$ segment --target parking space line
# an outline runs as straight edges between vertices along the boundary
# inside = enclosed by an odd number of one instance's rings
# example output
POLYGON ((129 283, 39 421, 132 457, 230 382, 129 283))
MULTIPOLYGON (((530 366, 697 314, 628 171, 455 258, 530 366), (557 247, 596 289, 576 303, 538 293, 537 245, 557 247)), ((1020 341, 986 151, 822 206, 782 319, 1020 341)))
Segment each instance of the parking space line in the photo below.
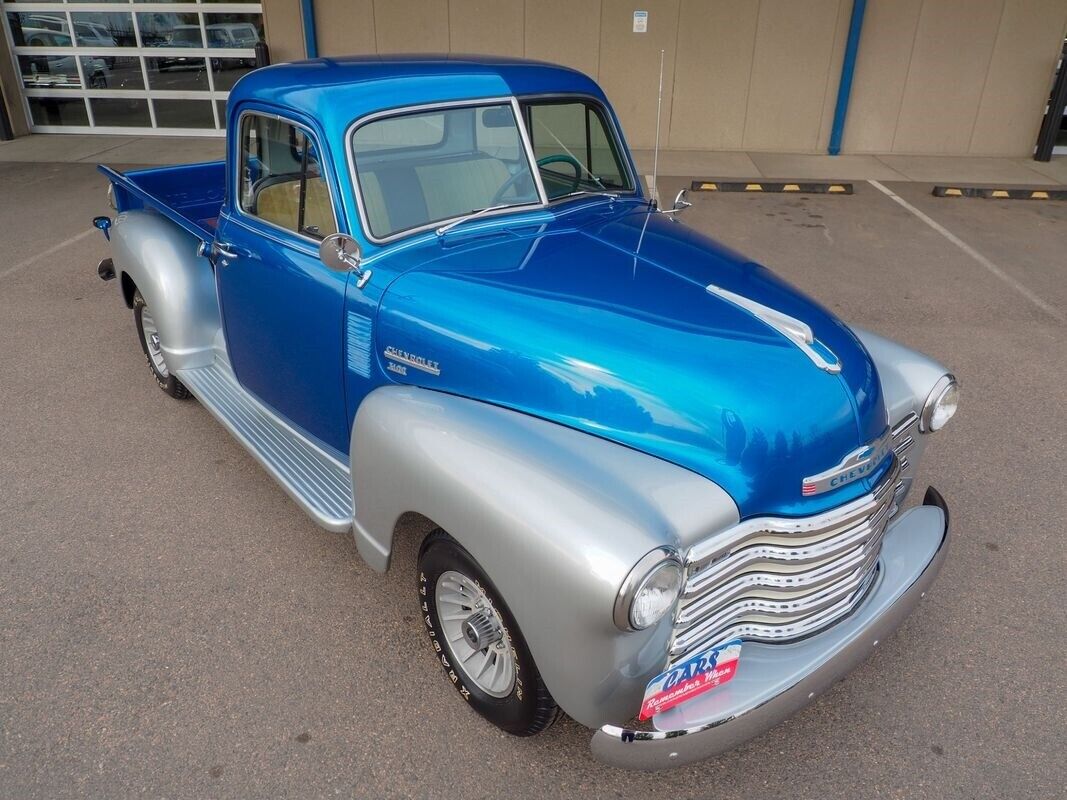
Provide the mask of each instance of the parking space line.
POLYGON ((82 240, 95 233, 95 229, 91 228, 53 246, 52 247, 0 272, 0 278, 4 278, 14 273, 62 250, 82 240))
POLYGON ((992 274, 1011 287, 1037 307, 1060 322, 1067 323, 1067 315, 1047 303, 1031 290, 1017 280, 1006 273, 989 259, 922 211, 905 200, 877 180, 869 179, 869 183, 936 231, 976 261, 992 274))

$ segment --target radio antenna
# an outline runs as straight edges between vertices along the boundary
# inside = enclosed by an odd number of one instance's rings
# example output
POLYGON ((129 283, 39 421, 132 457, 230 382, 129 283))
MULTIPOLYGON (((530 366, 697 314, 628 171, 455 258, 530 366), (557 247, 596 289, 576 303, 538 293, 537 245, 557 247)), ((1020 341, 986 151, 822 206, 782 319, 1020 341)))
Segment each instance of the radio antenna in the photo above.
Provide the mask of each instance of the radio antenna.
POLYGON ((663 76, 664 60, 665 51, 661 49, 661 54, 659 72, 655 145, 651 192, 654 205, 658 208, 658 158, 660 143, 661 113, 662 109, 663 76))

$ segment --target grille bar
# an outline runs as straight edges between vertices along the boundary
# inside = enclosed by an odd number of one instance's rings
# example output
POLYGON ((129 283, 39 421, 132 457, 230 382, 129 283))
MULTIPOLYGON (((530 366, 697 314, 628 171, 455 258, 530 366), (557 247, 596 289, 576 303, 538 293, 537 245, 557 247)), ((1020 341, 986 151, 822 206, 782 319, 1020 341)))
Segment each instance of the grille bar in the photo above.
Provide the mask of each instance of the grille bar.
POLYGON ((676 614, 668 661, 675 664, 719 642, 734 638, 771 643, 789 641, 821 630, 853 611, 876 580, 883 536, 897 507, 905 472, 910 466, 902 454, 913 445, 916 419, 911 414, 893 429, 894 456, 890 467, 871 493, 829 512, 806 518, 760 518, 745 521, 692 547, 686 557, 686 581, 676 614))

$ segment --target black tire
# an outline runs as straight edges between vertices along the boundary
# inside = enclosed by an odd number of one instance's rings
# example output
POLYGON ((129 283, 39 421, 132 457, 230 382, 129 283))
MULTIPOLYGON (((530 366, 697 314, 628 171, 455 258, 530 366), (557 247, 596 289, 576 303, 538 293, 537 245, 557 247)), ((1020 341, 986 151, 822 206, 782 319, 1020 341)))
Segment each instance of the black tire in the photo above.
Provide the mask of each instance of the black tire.
POLYGON ((154 363, 144 331, 143 318, 147 304, 138 290, 134 292, 133 303, 134 318, 138 336, 147 363, 155 381, 161 390, 175 399, 184 399, 190 396, 189 390, 171 373, 163 374, 154 363))
POLYGON ((425 539, 420 550, 418 565, 418 598, 434 655, 455 688, 477 713, 504 731, 517 736, 532 736, 549 728, 559 716, 559 709, 545 685, 513 616, 493 584, 470 554, 443 530, 437 529, 425 539), (506 641, 510 641, 515 667, 515 681, 510 693, 504 697, 495 697, 481 690, 465 670, 442 631, 436 601, 436 585, 441 575, 449 571, 458 572, 473 580, 488 598, 502 625, 506 641))

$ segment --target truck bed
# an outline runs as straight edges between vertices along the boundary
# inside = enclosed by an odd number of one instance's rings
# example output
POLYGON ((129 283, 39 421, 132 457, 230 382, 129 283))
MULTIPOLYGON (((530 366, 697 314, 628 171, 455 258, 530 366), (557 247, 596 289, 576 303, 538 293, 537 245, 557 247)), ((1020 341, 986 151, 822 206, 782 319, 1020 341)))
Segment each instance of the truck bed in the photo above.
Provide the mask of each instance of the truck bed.
POLYGON ((123 173, 101 164, 97 168, 112 181, 116 208, 119 212, 147 208, 154 209, 204 241, 212 241, 225 190, 225 161, 200 163, 134 170, 123 173))

